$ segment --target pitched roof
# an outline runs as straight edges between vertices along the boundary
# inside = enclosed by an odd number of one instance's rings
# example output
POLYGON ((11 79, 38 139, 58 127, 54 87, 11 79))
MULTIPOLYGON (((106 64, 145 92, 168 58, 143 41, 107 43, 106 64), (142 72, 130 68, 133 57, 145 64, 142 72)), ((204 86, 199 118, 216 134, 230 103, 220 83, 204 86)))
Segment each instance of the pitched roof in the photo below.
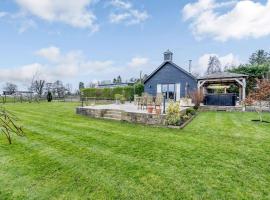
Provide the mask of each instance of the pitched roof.
POLYGON ((199 77, 198 80, 213 79, 231 78, 236 78, 247 77, 247 75, 243 74, 232 73, 228 72, 218 72, 220 73, 209 74, 202 77, 199 77))
POLYGON ((160 66, 147 77, 144 81, 145 84, 152 76, 153 76, 162 68, 168 63, 170 64, 182 72, 194 79, 197 80, 197 78, 190 73, 185 70, 177 65, 171 61, 164 61, 160 66))

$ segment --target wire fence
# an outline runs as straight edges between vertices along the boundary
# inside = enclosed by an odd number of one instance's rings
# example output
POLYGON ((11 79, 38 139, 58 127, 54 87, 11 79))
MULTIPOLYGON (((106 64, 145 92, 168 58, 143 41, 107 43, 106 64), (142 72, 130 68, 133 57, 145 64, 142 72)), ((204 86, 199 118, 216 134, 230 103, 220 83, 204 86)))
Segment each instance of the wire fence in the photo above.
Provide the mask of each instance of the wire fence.
MULTIPOLYGON (((42 102, 46 102, 47 100, 48 99, 44 96, 30 95, 29 96, 25 95, 0 95, 0 104, 13 103, 23 103, 42 102)), ((79 95, 73 96, 69 95, 71 96, 57 97, 53 97, 53 101, 62 102, 80 102, 81 100, 80 96, 79 95)))

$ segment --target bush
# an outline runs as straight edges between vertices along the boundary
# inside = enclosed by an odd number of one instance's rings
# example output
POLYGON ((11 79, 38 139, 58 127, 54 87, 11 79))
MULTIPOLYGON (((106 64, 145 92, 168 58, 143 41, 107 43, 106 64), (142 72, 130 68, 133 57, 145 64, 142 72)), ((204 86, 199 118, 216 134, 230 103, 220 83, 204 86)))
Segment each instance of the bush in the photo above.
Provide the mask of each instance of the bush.
POLYGON ((52 101, 52 93, 49 91, 47 95, 47 101, 50 102, 52 101))
POLYGON ((170 102, 167 109, 167 113, 166 120, 168 125, 180 125, 180 117, 181 115, 180 110, 180 106, 179 102, 170 102))
POLYGON ((185 115, 181 117, 181 118, 184 122, 188 120, 188 118, 189 120, 191 116, 189 115, 185 115))
POLYGON ((190 115, 188 114, 195 115, 196 113, 196 112, 194 108, 188 108, 186 111, 186 115, 190 115))
POLYGON ((115 100, 119 100, 123 97, 122 96, 121 94, 115 94, 115 100))

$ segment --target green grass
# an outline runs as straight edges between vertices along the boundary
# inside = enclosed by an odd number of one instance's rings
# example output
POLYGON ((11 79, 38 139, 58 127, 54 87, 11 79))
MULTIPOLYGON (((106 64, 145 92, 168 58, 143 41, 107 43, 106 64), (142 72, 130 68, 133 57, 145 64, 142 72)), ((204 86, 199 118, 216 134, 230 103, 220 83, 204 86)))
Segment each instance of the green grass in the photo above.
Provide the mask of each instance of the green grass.
MULTIPOLYGON (((257 118, 256 113, 234 113, 212 112, 202 113, 190 124, 183 130, 149 127, 119 122, 98 120, 76 115, 74 103, 44 103, 20 104, 7 104, 6 107, 18 116, 24 126, 26 137, 14 137, 13 144, 9 146, 3 135, 0 136, 0 199, 125 199, 270 199, 270 125, 251 122, 251 119, 257 118)), ((266 119, 270 120, 270 114, 265 114, 266 119)))

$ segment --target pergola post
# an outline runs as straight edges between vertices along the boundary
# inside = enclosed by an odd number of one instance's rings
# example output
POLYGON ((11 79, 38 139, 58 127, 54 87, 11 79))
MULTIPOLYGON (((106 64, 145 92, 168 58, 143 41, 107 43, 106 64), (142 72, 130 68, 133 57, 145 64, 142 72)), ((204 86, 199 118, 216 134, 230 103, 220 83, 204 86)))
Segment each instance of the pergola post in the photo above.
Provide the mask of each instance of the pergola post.
POLYGON ((243 100, 242 98, 243 102, 246 98, 246 79, 243 79, 243 87, 242 85, 243 91, 243 100))
POLYGON ((239 86, 239 102, 243 101, 242 100, 242 86, 239 86))

